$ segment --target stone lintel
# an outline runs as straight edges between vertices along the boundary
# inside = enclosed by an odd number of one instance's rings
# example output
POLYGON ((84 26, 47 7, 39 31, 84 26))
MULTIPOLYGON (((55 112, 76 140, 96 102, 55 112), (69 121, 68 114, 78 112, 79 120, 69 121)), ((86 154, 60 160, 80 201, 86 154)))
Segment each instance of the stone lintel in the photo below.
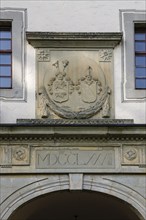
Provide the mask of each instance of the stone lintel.
POLYGON ((110 125, 112 126, 117 125, 133 125, 134 123, 133 119, 83 119, 85 120, 79 119, 17 119, 17 125, 42 125, 59 126, 99 126, 97 125, 101 126, 110 125))
POLYGON ((39 47, 51 47, 51 45, 54 46, 60 47, 60 42, 64 44, 65 42, 66 46, 66 47, 70 47, 71 45, 74 47, 82 47, 83 45, 87 47, 110 47, 114 48, 117 44, 119 44, 122 39, 122 33, 120 32, 112 32, 114 33, 109 32, 105 33, 101 32, 95 33, 97 32, 79 32, 81 33, 75 32, 63 32, 65 33, 57 32, 59 33, 51 32, 27 32, 26 35, 28 41, 32 46, 36 48, 39 47), (75 45, 72 43, 75 42, 75 45), (59 44, 57 43, 59 40, 59 44))

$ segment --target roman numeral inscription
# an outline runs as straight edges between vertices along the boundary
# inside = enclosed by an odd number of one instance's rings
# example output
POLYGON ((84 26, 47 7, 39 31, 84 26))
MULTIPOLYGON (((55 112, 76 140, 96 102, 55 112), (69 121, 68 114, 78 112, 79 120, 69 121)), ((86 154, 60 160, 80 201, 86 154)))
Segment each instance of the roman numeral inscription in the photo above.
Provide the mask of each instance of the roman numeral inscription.
POLYGON ((115 152, 114 148, 110 147, 111 148, 97 147, 92 148, 88 147, 84 147, 82 148, 49 148, 40 150, 36 150, 36 168, 41 169, 77 169, 75 168, 82 169, 111 169, 115 168, 115 152))

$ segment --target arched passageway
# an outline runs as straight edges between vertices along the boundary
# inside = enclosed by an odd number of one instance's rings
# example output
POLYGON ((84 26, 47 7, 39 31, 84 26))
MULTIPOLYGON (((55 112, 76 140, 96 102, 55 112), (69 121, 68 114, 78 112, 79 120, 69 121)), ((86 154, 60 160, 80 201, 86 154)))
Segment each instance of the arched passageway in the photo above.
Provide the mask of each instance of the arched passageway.
POLYGON ((14 211, 12 215, 10 216, 8 220, 65 220, 110 220, 139 220, 139 218, 132 208, 129 204, 113 196, 108 195, 103 193, 91 191, 73 191, 63 190, 65 191, 60 191, 49 193, 31 200, 26 203, 14 211))

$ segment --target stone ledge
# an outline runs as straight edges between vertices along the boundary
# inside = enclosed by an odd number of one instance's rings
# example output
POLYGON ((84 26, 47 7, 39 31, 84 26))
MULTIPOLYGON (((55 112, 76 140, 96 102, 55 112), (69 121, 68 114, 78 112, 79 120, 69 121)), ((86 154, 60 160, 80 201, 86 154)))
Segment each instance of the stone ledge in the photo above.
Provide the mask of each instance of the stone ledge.
POLYGON ((120 32, 104 32, 106 33, 100 32, 96 33, 96 32, 70 32, 62 32, 64 33, 58 32, 26 32, 26 37, 28 41, 32 46, 36 48, 39 47, 51 47, 55 46, 60 47, 62 43, 65 44, 65 47, 83 47, 81 46, 88 47, 110 47, 114 48, 115 46, 121 42, 122 38, 122 33, 120 32), (59 45, 58 43, 59 41, 59 45), (74 43, 75 41, 75 45, 74 43))
POLYGON ((133 119, 86 119, 82 120, 76 119, 42 119, 17 119, 17 124, 20 125, 20 124, 25 125, 25 124, 29 125, 48 125, 55 126, 53 125, 60 126, 58 125, 65 126, 89 126, 106 125, 117 125, 134 124, 134 123, 133 119))
POLYGON ((122 38, 122 33, 120 32, 26 32, 26 34, 28 41, 34 39, 38 40, 42 39, 57 40, 70 40, 74 39, 75 40, 114 40, 121 40, 122 38))

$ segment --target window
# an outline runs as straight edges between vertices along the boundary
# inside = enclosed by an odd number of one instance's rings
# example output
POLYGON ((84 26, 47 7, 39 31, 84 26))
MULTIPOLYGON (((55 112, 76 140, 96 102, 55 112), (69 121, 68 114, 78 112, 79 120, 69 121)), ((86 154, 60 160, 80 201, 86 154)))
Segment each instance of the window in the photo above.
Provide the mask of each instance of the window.
POLYGON ((142 10, 121 10, 120 19, 121 17, 121 31, 123 32, 122 57, 122 75, 123 85, 122 89, 123 93, 123 101, 145 101, 146 97, 146 40, 145 36, 146 32, 146 12, 142 10))
POLYGON ((25 56, 25 50, 24 52, 25 44, 25 25, 26 11, 25 9, 5 8, 0 8, 0 99, 2 100, 17 101, 22 100, 24 101, 26 97, 25 84, 25 75, 24 77, 25 71, 24 66, 25 56))
POLYGON ((7 26, 2 27, 1 25, 0 30, 0 88, 8 89, 12 88, 12 42, 11 31, 11 27, 7 26))
POLYGON ((146 24, 135 24, 135 88, 138 89, 146 89, 146 24))

